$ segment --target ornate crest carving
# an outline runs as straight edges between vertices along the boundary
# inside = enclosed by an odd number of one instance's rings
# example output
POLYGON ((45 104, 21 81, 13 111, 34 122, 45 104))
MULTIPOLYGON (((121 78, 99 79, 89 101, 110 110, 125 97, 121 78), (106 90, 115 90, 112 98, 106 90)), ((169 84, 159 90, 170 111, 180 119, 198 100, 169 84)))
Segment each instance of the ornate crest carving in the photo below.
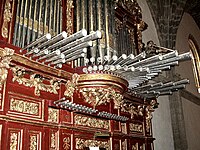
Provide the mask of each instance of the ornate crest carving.
POLYGON ((7 78, 8 70, 6 70, 10 68, 10 67, 9 65, 11 60, 11 56, 14 54, 14 50, 9 48, 3 48, 5 49, 0 48, 0 85, 3 85, 7 78))
POLYGON ((12 69, 13 73, 13 82, 16 81, 20 84, 22 84, 28 87, 35 87, 35 89, 34 94, 38 96, 40 96, 40 92, 41 90, 46 92, 55 93, 53 94, 58 94, 57 90, 60 89, 59 82, 54 80, 55 79, 50 80, 50 85, 48 85, 44 83, 43 82, 43 78, 42 76, 38 74, 34 74, 30 73, 30 71, 26 71, 25 69, 17 67, 13 67, 12 69), (30 78, 25 78, 24 75, 28 73, 27 72, 30 74, 30 78))

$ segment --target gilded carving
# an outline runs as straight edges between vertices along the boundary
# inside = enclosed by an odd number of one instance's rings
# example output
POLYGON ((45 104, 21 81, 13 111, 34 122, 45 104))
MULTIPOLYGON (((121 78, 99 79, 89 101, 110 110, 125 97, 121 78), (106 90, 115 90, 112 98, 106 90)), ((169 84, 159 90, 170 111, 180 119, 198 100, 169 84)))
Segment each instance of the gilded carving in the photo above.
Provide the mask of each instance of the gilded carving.
POLYGON ((127 134, 127 132, 126 123, 121 123, 121 129, 122 133, 127 134))
POLYGON ((67 22, 67 26, 66 30, 69 35, 71 35, 73 32, 73 8, 74 8, 73 4, 73 0, 67 0, 67 7, 66 14, 67 22))
POLYGON ((67 137, 63 138, 63 149, 66 150, 70 150, 70 137, 67 137))
POLYGON ((156 100, 151 100, 150 104, 146 107, 145 112, 146 110, 146 117, 145 115, 146 121, 146 131, 150 133, 151 129, 151 120, 153 116, 152 115, 153 111, 154 113, 154 106, 158 104, 157 103, 156 100))
POLYGON ((9 22, 10 22, 12 17, 11 8, 11 3, 9 3, 13 1, 9 0, 6 0, 4 11, 3 18, 2 32, 2 36, 5 38, 8 38, 8 32, 9 22))
POLYGON ((143 125, 142 124, 138 124, 130 123, 129 125, 130 131, 137 132, 141 132, 142 134, 143 130, 143 125))
POLYGON ((52 122, 57 123, 58 121, 59 116, 58 118, 59 115, 59 110, 57 109, 52 108, 48 108, 48 122, 52 122))
POLYGON ((10 150, 17 150, 18 148, 17 149, 18 138, 18 134, 13 132, 13 133, 10 134, 10 150))
POLYGON ((138 150, 138 143, 134 144, 136 145, 132 145, 132 150, 138 150))
POLYGON ((111 87, 107 88, 95 87, 91 88, 84 88, 80 89, 80 91, 82 94, 86 102, 93 105, 94 107, 100 105, 105 104, 111 101, 111 99, 113 99, 116 106, 114 107, 118 107, 118 106, 121 101, 123 97, 120 93, 118 93, 113 89, 111 87))
POLYGON ((105 141, 92 140, 88 140, 84 139, 76 138, 76 149, 84 149, 86 147, 95 147, 106 148, 106 150, 109 150, 110 149, 110 145, 109 142, 105 141))
POLYGON ((54 80, 55 79, 50 80, 50 85, 44 84, 43 81, 43 77, 41 75, 37 74, 32 74, 32 72, 28 71, 25 70, 25 69, 17 67, 13 67, 12 69, 13 73, 13 82, 16 81, 20 84, 22 84, 28 87, 35 87, 34 94, 38 96, 40 96, 40 91, 50 92, 51 93, 58 94, 57 90, 60 89, 59 82, 54 80), (24 75, 29 73, 30 75, 31 73, 30 78, 25 78, 24 75))
POLYGON ((122 150, 127 150, 127 140, 124 140, 122 143, 122 150))
POLYGON ((30 150, 37 150, 37 135, 31 135, 30 138, 30 148, 29 146, 30 150))
POLYGON ((11 56, 14 54, 14 50, 9 48, 3 48, 5 49, 0 48, 0 85, 3 85, 7 78, 8 70, 6 70, 10 68, 10 67, 9 65, 11 60, 11 56))
POLYGON ((51 137, 50 140, 51 138, 50 148, 52 149, 56 149, 56 137, 55 133, 51 133, 51 137))
POLYGON ((10 110, 16 111, 18 112, 25 113, 33 115, 38 115, 39 111, 39 104, 35 103, 33 103, 21 100, 17 100, 13 98, 12 98, 10 102, 10 110))
POLYGON ((76 90, 79 77, 81 77, 79 75, 75 73, 75 74, 72 75, 72 80, 70 81, 69 79, 67 82, 65 86, 66 86, 66 91, 65 89, 64 95, 67 97, 72 97, 75 90, 76 90))
POLYGON ((141 13, 141 9, 139 5, 136 0, 117 0, 116 2, 130 12, 135 15, 135 14, 140 13, 141 13))
POLYGON ((103 120, 99 119, 86 116, 78 115, 79 114, 75 115, 74 120, 75 120, 75 124, 78 125, 86 126, 96 128, 109 129, 109 121, 107 120, 103 120))
POLYGON ((125 103, 121 106, 121 111, 127 112, 131 114, 131 117, 133 120, 134 116, 134 115, 139 116, 143 116, 143 113, 144 109, 142 105, 137 106, 137 107, 133 105, 130 103, 131 104, 125 103))

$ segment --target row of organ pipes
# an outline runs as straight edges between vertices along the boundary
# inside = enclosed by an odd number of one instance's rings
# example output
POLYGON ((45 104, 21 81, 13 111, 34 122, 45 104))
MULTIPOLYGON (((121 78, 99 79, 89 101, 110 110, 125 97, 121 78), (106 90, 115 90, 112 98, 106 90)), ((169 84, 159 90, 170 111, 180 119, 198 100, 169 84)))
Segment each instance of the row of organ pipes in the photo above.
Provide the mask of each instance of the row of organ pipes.
MULTIPOLYGON (((116 24, 115 19, 115 5, 114 1, 104 0, 105 1, 83 0, 75 0, 74 10, 75 23, 75 33, 71 35, 67 35, 65 31, 61 32, 61 28, 59 25, 62 18, 59 9, 61 9, 58 2, 54 7, 53 4, 58 0, 51 0, 47 3, 38 0, 34 5, 35 9, 31 11, 29 9, 24 11, 23 10, 27 4, 27 0, 23 0, 18 2, 18 7, 22 6, 22 10, 18 10, 18 21, 15 25, 16 34, 24 36, 29 35, 30 28, 28 24, 24 24, 26 19, 31 18, 27 22, 33 21, 32 25, 34 21, 38 21, 37 28, 37 35, 35 41, 33 37, 31 43, 29 39, 26 43, 14 36, 14 42, 22 41, 23 44, 15 44, 23 48, 20 51, 24 56, 53 67, 60 68, 67 62, 73 62, 73 67, 83 67, 82 72, 87 74, 94 73, 106 73, 126 78, 129 82, 129 89, 133 91, 134 94, 146 98, 150 98, 154 96, 169 94, 176 90, 184 87, 184 85, 188 83, 188 80, 182 80, 185 82, 178 82, 179 84, 175 82, 173 84, 163 83, 155 89, 153 87, 159 83, 151 84, 149 89, 141 88, 139 87, 148 85, 148 81, 159 75, 162 71, 171 69, 174 66, 178 65, 179 62, 191 59, 191 53, 178 54, 177 50, 172 50, 161 47, 154 44, 148 45, 137 55, 133 39, 131 41, 129 35, 128 35, 129 39, 124 40, 124 34, 128 34, 128 31, 126 24, 122 26, 121 30, 116 31, 115 26, 116 24), (149 51, 154 51, 156 48, 156 53, 149 55, 149 51), (43 24, 43 33, 40 35, 40 29, 43 24), (46 25, 48 27, 47 34, 44 34, 46 25), (131 49, 127 51, 126 47, 130 45, 131 49), (60 19, 52 23, 53 19, 52 18, 60 19), (23 32, 26 31, 26 33, 18 34, 19 32, 23 32), (20 23, 22 17, 23 24, 20 23), (47 14, 51 16, 47 18, 47 14), (55 8, 52 10, 48 8, 55 8), (40 17, 35 17, 39 15, 40 17)), ((32 0, 29 0, 30 5, 30 9, 32 6, 32 0)), ((31 26, 33 31, 35 27, 31 26)), ((124 20, 120 21, 125 24, 124 20)))
MULTIPOLYGON (((101 57, 96 58, 92 57, 88 58, 87 49, 93 47, 93 41, 101 38, 101 32, 99 31, 93 32, 87 36, 87 30, 83 29, 69 36, 68 37, 66 32, 63 32, 51 38, 51 34, 47 34, 39 38, 30 44, 26 46, 20 50, 25 56, 45 64, 51 66, 62 68, 62 65, 68 62, 76 60, 78 58, 84 58, 83 73, 89 74, 92 73, 106 73, 126 78, 129 82, 129 87, 135 94, 145 98, 149 98, 154 96, 170 94, 178 89, 185 88, 185 83, 186 85, 189 81, 186 79, 176 82, 162 83, 149 84, 142 86, 150 80, 159 75, 162 71, 172 69, 170 68, 178 64, 179 62, 188 60, 192 57, 190 53, 178 54, 177 50, 172 50, 166 49, 169 53, 159 54, 147 57, 147 52, 145 51, 137 55, 129 54, 130 55, 122 54, 121 56, 113 55, 111 56, 105 55, 102 60, 101 57)), ((154 44, 150 47, 159 49, 159 47, 154 44)), ((160 48, 159 51, 166 48, 161 47, 160 48)))

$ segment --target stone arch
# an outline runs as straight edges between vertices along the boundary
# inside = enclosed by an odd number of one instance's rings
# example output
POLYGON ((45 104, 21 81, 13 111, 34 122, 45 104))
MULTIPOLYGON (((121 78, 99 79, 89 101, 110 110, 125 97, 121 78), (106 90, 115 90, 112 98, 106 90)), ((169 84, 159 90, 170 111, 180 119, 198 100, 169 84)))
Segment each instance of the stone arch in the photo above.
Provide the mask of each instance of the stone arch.
POLYGON ((193 56, 193 70, 195 79, 196 85, 198 89, 199 94, 200 92, 200 57, 199 59, 200 54, 200 50, 198 45, 194 37, 190 34, 189 33, 188 41, 190 50, 193 56))

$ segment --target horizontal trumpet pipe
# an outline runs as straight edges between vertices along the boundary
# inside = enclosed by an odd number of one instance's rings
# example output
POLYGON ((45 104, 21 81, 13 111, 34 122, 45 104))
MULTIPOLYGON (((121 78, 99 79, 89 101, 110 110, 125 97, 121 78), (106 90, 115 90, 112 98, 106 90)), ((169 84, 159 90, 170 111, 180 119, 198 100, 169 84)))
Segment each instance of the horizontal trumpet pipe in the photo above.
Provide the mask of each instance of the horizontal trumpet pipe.
POLYGON ((162 60, 162 55, 158 54, 160 55, 157 55, 150 57, 146 59, 140 60, 142 61, 136 62, 134 63, 129 65, 129 66, 140 67, 138 66, 143 66, 147 64, 162 60))
POLYGON ((43 42, 47 40, 50 40, 51 38, 51 33, 50 35, 49 33, 37 39, 33 42, 28 45, 20 50, 21 53, 23 50, 24 50, 37 45, 38 44, 43 42))
POLYGON ((157 89, 157 91, 161 92, 165 91, 172 90, 182 89, 186 87, 186 85, 184 84, 180 84, 182 85, 177 85, 169 87, 157 89))
POLYGON ((66 50, 62 52, 65 56, 67 54, 70 53, 75 52, 77 50, 83 49, 88 47, 91 46, 92 46, 92 41, 88 41, 90 42, 81 43, 81 44, 74 47, 66 50))
POLYGON ((174 51, 173 51, 169 53, 162 55, 163 60, 166 59, 172 58, 173 57, 177 57, 178 56, 178 52, 176 50, 174 51))
POLYGON ((80 53, 82 54, 78 55, 72 57, 68 59, 66 59, 66 62, 72 61, 79 58, 84 57, 85 57, 85 53, 80 53))
POLYGON ((122 65, 130 65, 130 64, 135 62, 138 61, 142 60, 142 59, 146 58, 146 54, 147 53, 143 52, 139 54, 132 59, 131 59, 122 65))
POLYGON ((149 69, 154 69, 163 67, 168 66, 173 66, 178 65, 178 61, 173 61, 175 62, 172 62, 160 65, 154 66, 150 66, 149 69))
POLYGON ((49 40, 37 46, 37 48, 41 49, 42 48, 53 44, 63 39, 66 39, 67 37, 67 33, 64 31, 62 32, 49 40))
POLYGON ((87 35, 87 31, 84 29, 81 30, 77 32, 62 40, 56 43, 51 46, 48 47, 48 49, 52 49, 58 47, 58 46, 62 46, 71 42, 78 39, 83 37, 87 35))
POLYGON ((88 52, 87 51, 87 49, 85 47, 84 49, 80 49, 74 52, 67 55, 65 55, 65 59, 68 59, 76 55, 80 55, 80 54, 88 52))
POLYGON ((41 60, 52 57, 56 56, 61 54, 60 50, 56 50, 48 54, 37 59, 38 61, 41 60))
POLYGON ((127 56, 127 58, 122 61, 121 61, 120 65, 123 66, 126 64, 128 64, 126 63, 134 59, 135 56, 132 54, 131 54, 127 56))
POLYGON ((145 66, 150 67, 159 65, 163 65, 169 63, 177 61, 183 61, 190 60, 192 57, 192 55, 189 51, 188 53, 184 53, 179 55, 176 57, 171 58, 156 62, 145 65, 145 66))
POLYGON ((45 60, 46 64, 48 62, 56 61, 54 60, 60 59, 64 59, 65 57, 65 55, 61 53, 62 54, 55 56, 57 57, 53 57, 49 59, 47 59, 45 60))
POLYGON ((118 57, 115 55, 113 55, 110 61, 109 60, 107 64, 110 65, 114 63, 116 60, 117 62, 118 57))
POLYGON ((112 63, 114 65, 118 64, 119 63, 125 59, 127 58, 126 54, 122 54, 117 60, 112 63))
POLYGON ((90 34, 82 38, 68 44, 60 48, 60 51, 65 51, 65 50, 70 48, 74 46, 76 46, 82 43, 94 40, 100 38, 101 38, 101 32, 100 31, 96 31, 96 32, 90 34))
POLYGON ((32 55, 33 59, 35 57, 41 57, 41 56, 49 54, 51 52, 47 49, 40 51, 39 52, 32 55))
POLYGON ((66 60, 64 59, 60 59, 55 61, 54 61, 49 64, 51 65, 61 64, 60 63, 62 64, 66 62, 66 60))
POLYGON ((30 55, 34 53, 38 53, 39 51, 39 49, 38 48, 34 48, 32 49, 23 55, 25 56, 30 55))

